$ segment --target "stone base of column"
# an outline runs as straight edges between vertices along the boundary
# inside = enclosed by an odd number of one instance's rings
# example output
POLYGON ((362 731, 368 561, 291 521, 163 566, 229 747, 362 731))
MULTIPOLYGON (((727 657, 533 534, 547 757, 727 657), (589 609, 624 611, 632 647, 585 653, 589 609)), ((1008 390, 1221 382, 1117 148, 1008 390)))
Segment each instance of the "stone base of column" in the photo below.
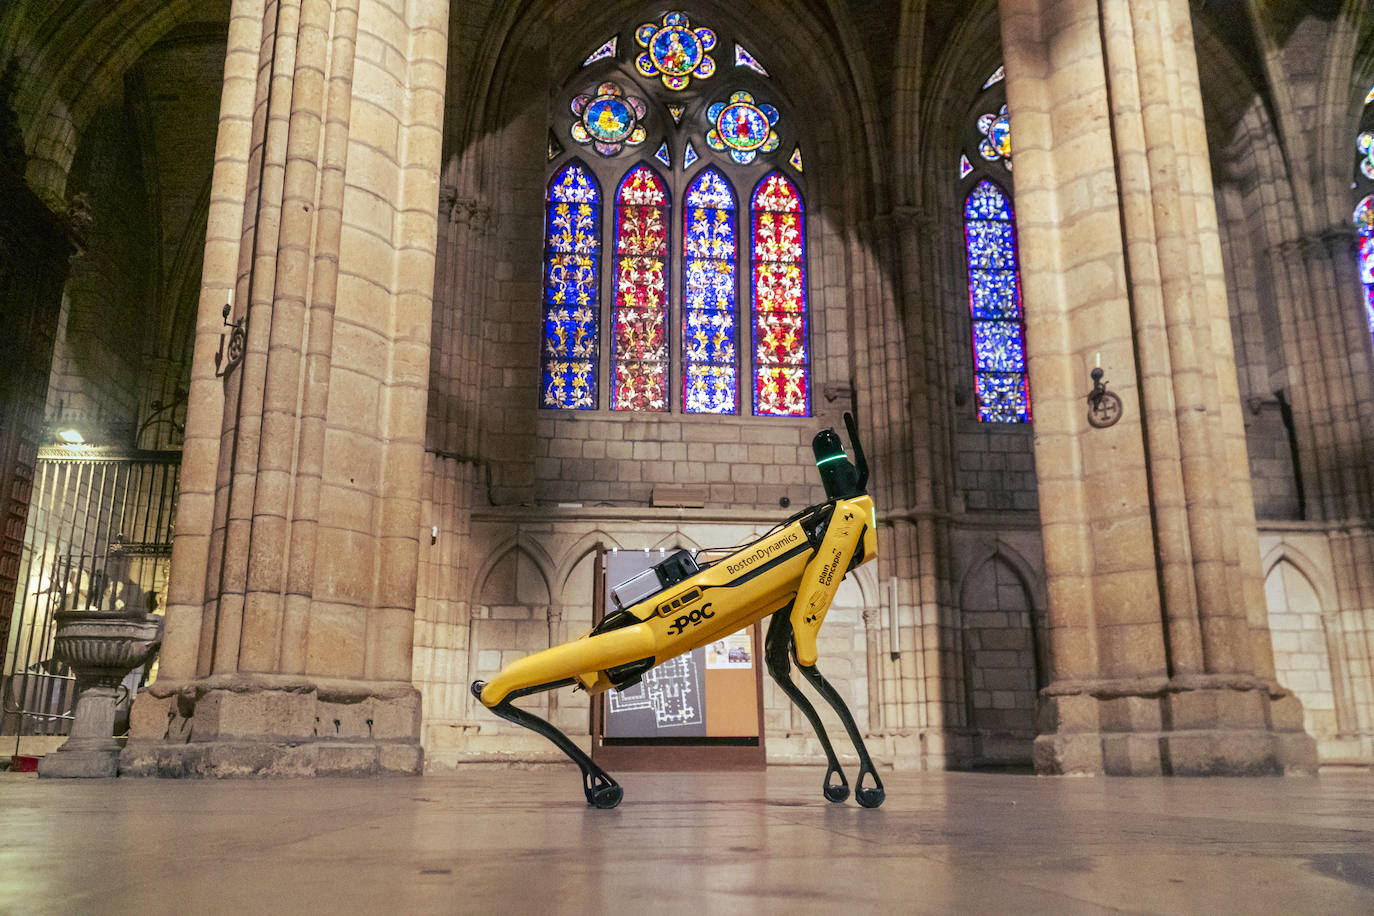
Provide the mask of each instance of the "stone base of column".
POLYGON ((1178 678, 1056 683, 1042 692, 1033 752, 1036 771, 1046 775, 1095 774, 1132 776, 1315 775, 1317 764, 1316 742, 1304 730, 1301 704, 1291 693, 1249 677, 1195 676, 1178 678))
POLYGON ((132 708, 130 738, 119 759, 120 776, 203 777, 420 775, 424 762, 420 743, 421 697, 415 687, 404 683, 311 679, 266 675, 238 675, 178 684, 154 683, 140 692, 132 708))

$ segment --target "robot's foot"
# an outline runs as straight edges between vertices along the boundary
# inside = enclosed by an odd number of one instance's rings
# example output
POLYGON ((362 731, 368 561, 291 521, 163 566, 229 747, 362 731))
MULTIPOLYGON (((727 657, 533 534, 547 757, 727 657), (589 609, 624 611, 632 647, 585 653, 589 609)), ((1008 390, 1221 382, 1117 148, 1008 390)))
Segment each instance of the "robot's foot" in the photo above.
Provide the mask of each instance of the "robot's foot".
POLYGON ((873 786, 859 789, 856 794, 856 799, 860 805, 866 808, 876 808, 880 806, 885 799, 885 790, 880 786, 873 786))
POLYGON ((609 785, 605 785, 587 791, 588 804, 599 809, 612 809, 619 805, 623 797, 623 788, 612 781, 609 785))
POLYGON ((823 786, 823 793, 826 799, 833 803, 842 803, 849 797, 850 789, 843 771, 836 766, 832 766, 827 772, 823 786), (839 782, 833 784, 831 776, 838 776, 839 782))

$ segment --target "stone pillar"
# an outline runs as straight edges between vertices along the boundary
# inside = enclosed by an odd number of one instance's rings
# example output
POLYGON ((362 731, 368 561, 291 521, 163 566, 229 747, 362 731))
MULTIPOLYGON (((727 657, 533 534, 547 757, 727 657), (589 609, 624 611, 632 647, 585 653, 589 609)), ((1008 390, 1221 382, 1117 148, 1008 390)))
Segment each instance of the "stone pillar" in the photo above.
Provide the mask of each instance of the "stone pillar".
POLYGON ((122 770, 135 774, 210 775, 419 772, 420 695, 411 683, 432 289, 434 273, 448 4, 400 0, 233 0, 191 387, 161 676, 135 702, 122 770), (220 316, 233 290, 228 319, 220 316))
POLYGON ((1316 746, 1304 732, 1298 702, 1273 682, 1272 665, 1255 658, 1255 632, 1263 629, 1263 593, 1189 11, 1185 0, 1019 0, 1001 4, 1008 98, 1015 138, 1016 193, 1031 386, 1036 395, 1036 452, 1049 599, 1050 685, 1042 693, 1035 761, 1041 772, 1104 772, 1116 774, 1255 774, 1313 770, 1316 746), (1100 429, 1089 424, 1086 395, 1099 354, 1109 388, 1122 402, 1120 421, 1100 429))
POLYGON ((856 343, 850 355, 866 452, 874 469, 872 487, 879 518, 879 590, 885 597, 889 578, 897 579, 897 630, 893 632, 885 609, 869 629, 870 730, 876 746, 900 768, 941 769, 961 757, 961 688, 948 581, 948 432, 943 422, 944 380, 938 367, 945 366, 943 309, 921 309, 915 303, 939 300, 929 293, 934 275, 929 258, 935 222, 906 206, 865 225, 850 250, 851 336, 856 343), (905 391, 906 397, 875 397, 874 392, 905 391))

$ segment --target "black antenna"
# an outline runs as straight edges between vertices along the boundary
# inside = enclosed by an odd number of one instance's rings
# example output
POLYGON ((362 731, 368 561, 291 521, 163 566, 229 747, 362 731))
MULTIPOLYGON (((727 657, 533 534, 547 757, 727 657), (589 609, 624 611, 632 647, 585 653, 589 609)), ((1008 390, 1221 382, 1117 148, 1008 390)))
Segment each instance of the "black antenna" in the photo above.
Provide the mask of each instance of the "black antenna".
POLYGON ((844 420, 854 453, 856 468, 859 473, 857 485, 859 493, 865 492, 869 474, 869 470, 858 433, 857 423, 852 413, 847 411, 843 415, 844 420))

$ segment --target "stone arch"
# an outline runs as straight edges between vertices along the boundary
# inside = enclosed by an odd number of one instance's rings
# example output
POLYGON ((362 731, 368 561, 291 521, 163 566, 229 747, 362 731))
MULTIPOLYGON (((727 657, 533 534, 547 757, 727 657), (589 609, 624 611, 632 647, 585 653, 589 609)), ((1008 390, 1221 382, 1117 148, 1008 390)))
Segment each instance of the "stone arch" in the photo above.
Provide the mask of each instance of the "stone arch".
POLYGON ((1022 763, 1028 760, 1034 735, 1038 690, 1046 685, 1048 676, 1043 619, 1043 601, 1039 601, 1032 583, 1038 581, 1029 563, 1012 548, 1001 541, 984 545, 974 556, 959 586, 961 659, 967 722, 974 735, 973 765, 1022 763))
MULTIPOLYGON (((552 567, 546 554, 537 542, 517 536, 492 551, 475 575, 469 638, 468 680, 488 679, 517 658, 547 648, 552 644, 555 621, 551 618, 552 602, 549 571, 552 567)), ((532 706, 546 711, 550 707, 546 694, 530 701, 532 706)))
POLYGON ((570 603, 568 591, 570 580, 588 558, 594 557, 598 546, 608 549, 619 548, 623 546, 617 538, 600 527, 581 536, 563 552, 557 566, 556 580, 559 586, 555 596, 562 604, 570 603))
POLYGON ((511 597, 540 598, 545 606, 552 601, 552 590, 549 583, 555 578, 550 573, 555 567, 546 550, 535 540, 519 534, 504 541, 491 551, 476 571, 472 581, 474 586, 470 602, 475 606, 482 604, 489 582, 498 571, 498 567, 506 562, 523 560, 531 565, 526 570, 537 574, 539 586, 534 586, 531 578, 525 581, 538 590, 538 594, 527 592, 521 595, 518 582, 512 588, 511 597))
POLYGON ((1332 584, 1319 572, 1320 568, 1297 546, 1280 542, 1265 555, 1262 566, 1275 675, 1280 684, 1294 693, 1302 703, 1307 731, 1321 743, 1347 731, 1346 724, 1355 720, 1351 691, 1345 677, 1340 620, 1331 597, 1332 584))

